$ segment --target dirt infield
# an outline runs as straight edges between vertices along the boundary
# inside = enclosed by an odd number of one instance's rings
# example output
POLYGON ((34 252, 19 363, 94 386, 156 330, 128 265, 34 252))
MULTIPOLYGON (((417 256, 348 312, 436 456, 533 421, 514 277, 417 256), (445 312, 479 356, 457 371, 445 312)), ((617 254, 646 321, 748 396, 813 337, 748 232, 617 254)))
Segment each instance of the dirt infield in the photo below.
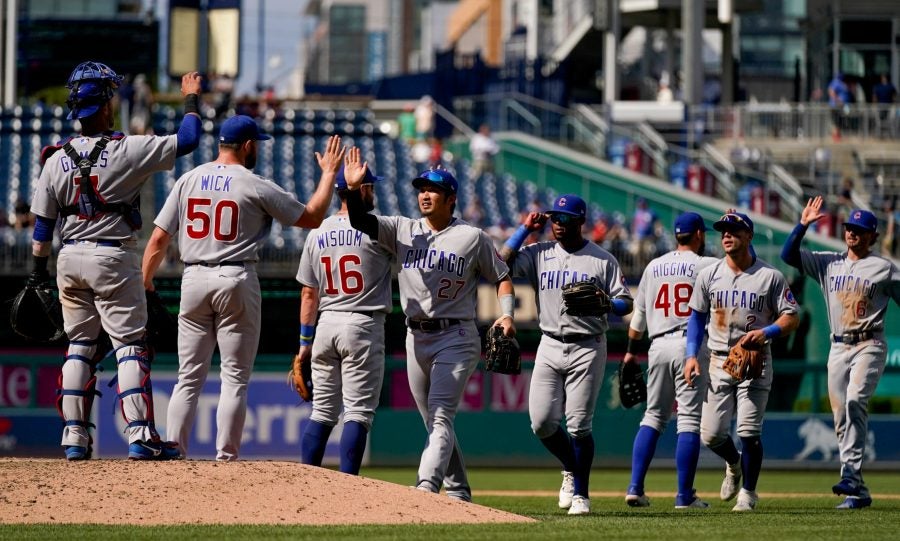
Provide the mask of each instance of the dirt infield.
POLYGON ((404 486, 289 462, 243 461, 228 463, 197 461, 143 462, 121 460, 95 460, 69 463, 62 459, 0 459, 0 523, 76 523, 149 525, 182 524, 302 524, 312 525, 367 524, 487 523, 532 522, 530 518, 423 492, 404 486))

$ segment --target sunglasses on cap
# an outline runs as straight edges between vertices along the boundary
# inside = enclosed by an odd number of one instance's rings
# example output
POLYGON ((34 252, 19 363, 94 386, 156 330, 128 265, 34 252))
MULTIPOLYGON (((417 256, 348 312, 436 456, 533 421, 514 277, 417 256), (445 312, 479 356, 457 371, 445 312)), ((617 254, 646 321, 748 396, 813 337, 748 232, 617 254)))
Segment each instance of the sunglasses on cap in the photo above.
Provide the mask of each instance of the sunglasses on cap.
POLYGON ((721 216, 717 223, 718 224, 728 224, 728 227, 722 228, 727 231, 732 232, 740 230, 752 231, 752 226, 739 215, 729 213, 721 216))
POLYGON ((550 213, 549 217, 550 221, 556 224, 561 225, 568 225, 574 222, 580 218, 571 214, 561 213, 550 213))

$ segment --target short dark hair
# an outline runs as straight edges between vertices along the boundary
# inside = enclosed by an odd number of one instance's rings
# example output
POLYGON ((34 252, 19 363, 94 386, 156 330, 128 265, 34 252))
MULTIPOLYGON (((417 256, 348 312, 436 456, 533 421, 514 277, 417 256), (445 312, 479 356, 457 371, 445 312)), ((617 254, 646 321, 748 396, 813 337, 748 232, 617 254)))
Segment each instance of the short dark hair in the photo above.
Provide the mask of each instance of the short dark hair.
POLYGON ((238 151, 236 150, 240 149, 243 144, 244 143, 219 143, 219 145, 218 145, 220 149, 224 148, 229 149, 233 151, 238 151))
POLYGON ((675 238, 679 246, 683 246, 689 244, 692 240, 696 232, 692 232, 690 233, 684 233, 676 234, 675 238))

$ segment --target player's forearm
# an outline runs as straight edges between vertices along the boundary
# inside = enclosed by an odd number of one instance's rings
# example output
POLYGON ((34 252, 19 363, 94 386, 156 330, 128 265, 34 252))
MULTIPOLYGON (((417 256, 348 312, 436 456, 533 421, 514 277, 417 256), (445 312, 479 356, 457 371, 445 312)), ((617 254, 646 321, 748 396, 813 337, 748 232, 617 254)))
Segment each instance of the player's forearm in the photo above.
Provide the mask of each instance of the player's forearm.
POLYGON ((146 246, 142 261, 142 270, 145 290, 154 290, 153 279, 156 271, 166 255, 171 236, 161 228, 156 227, 153 232, 146 246))
POLYGON ((693 310, 688 322, 687 330, 686 353, 686 358, 696 357, 699 352, 705 329, 708 316, 708 312, 701 312, 693 310))
POLYGON ((378 240, 378 222, 377 217, 368 213, 359 190, 352 190, 347 192, 346 203, 347 201, 348 216, 351 227, 358 230, 367 235, 373 240, 378 240))
POLYGON ((506 242, 499 252, 501 257, 509 266, 515 259, 519 250, 530 232, 525 225, 520 225, 510 238, 506 242))
POLYGON ((306 205, 305 211, 295 225, 300 227, 315 228, 319 227, 324 219, 331 202, 334 191, 334 186, 336 174, 330 171, 325 171, 322 175, 315 192, 306 205))
POLYGON ((301 325, 309 325, 313 326, 316 324, 319 301, 318 295, 316 290, 307 286, 303 286, 301 292, 300 321, 301 325))
POLYGON ((801 223, 796 225, 786 241, 781 252, 781 257, 784 262, 798 269, 802 270, 802 261, 800 249, 803 238, 807 230, 808 226, 801 223))
POLYGON ((774 324, 780 328, 780 331, 777 335, 779 336, 789 334, 798 328, 800 320, 798 315, 793 313, 784 313, 778 317, 774 324))
POLYGON ((176 156, 184 156, 194 151, 199 145, 200 134, 202 130, 200 117, 196 114, 186 114, 179 127, 176 137, 177 137, 176 156))
POLYGON ((515 301, 514 292, 514 287, 510 278, 507 276, 496 284, 496 289, 498 300, 500 302, 502 314, 514 317, 514 305, 515 301))

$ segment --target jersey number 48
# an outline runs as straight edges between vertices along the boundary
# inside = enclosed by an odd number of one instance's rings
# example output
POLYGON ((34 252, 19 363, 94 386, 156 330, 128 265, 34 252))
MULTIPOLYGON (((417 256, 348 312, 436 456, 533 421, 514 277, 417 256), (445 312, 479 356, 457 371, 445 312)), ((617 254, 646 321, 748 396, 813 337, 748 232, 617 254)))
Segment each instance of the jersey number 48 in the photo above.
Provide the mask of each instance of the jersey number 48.
POLYGON ((691 313, 689 303, 692 293, 692 285, 687 283, 679 283, 673 284, 667 283, 663 283, 658 292, 654 304, 654 308, 663 311, 665 317, 670 317, 670 310, 677 317, 688 317, 691 313))

